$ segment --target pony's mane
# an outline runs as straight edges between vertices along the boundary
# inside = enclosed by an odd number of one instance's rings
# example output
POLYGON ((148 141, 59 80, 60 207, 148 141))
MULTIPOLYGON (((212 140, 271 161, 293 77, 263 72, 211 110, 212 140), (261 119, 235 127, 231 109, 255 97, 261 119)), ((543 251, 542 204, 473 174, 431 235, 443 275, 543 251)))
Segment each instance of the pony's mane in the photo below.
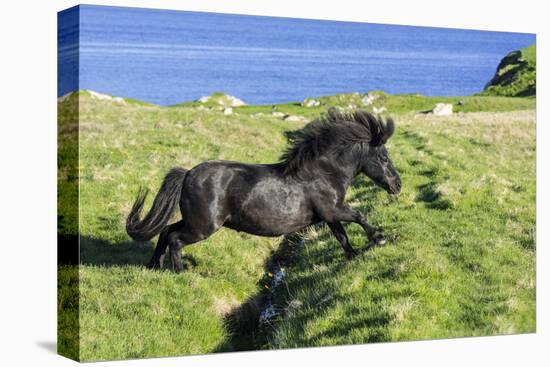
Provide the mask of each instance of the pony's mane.
POLYGON ((302 129, 285 133, 290 145, 284 152, 280 158, 280 163, 285 166, 285 173, 294 172, 309 162, 328 152, 338 155, 344 151, 352 148, 355 143, 367 143, 374 146, 384 144, 394 131, 394 124, 392 119, 388 117, 386 125, 380 116, 376 116, 364 110, 356 110, 352 112, 342 112, 332 107, 322 116, 309 123, 302 129))

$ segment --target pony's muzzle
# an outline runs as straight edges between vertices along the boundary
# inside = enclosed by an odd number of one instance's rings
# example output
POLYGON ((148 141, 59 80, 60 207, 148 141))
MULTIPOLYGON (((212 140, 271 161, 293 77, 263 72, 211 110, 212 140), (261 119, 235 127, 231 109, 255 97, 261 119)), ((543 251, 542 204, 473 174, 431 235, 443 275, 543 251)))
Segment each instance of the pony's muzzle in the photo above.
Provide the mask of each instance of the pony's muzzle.
POLYGON ((400 178, 396 178, 389 186, 389 190, 390 194, 395 195, 399 194, 401 190, 401 182, 400 178))

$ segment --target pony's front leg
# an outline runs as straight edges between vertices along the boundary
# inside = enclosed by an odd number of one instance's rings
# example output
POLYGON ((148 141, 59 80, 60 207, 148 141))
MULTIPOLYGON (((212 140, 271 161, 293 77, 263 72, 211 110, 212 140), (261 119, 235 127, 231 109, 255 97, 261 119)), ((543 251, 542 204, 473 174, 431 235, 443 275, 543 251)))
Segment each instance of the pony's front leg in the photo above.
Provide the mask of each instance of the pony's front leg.
POLYGON ((384 232, 382 228, 376 228, 368 224, 366 217, 358 211, 356 211, 350 208, 344 207, 345 210, 350 211, 353 219, 350 221, 360 224, 366 233, 369 240, 368 248, 379 245, 380 246, 385 245, 387 241, 384 235, 384 232))
POLYGON ((336 221, 336 222, 327 223, 332 232, 337 239, 340 243, 345 253, 346 257, 350 260, 356 256, 357 252, 352 247, 344 227, 340 222, 336 221))
POLYGON ((382 229, 373 227, 368 223, 366 219, 360 212, 350 208, 343 206, 340 207, 332 208, 326 212, 324 216, 325 216, 327 223, 337 221, 353 222, 361 225, 363 229, 366 233, 370 241, 369 247, 386 244, 386 240, 382 229))

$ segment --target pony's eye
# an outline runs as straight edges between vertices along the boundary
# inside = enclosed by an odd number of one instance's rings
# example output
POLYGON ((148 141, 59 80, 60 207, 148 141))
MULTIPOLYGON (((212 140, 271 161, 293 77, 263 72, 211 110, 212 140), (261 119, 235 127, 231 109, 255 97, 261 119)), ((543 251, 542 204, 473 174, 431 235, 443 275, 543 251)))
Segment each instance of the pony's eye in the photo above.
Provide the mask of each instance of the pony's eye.
POLYGON ((381 162, 386 163, 388 162, 388 157, 386 156, 380 156, 380 158, 381 162))

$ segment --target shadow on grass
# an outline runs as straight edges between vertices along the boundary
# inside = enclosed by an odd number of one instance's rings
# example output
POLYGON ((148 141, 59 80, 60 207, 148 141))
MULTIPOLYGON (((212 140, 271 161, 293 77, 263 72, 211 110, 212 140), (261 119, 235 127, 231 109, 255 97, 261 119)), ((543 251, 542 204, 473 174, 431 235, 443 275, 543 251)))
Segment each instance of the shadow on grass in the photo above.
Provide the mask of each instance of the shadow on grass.
POLYGON ((439 185, 435 182, 432 182, 418 186, 418 194, 416 198, 416 202, 424 202, 427 208, 438 210, 445 210, 450 209, 454 206, 451 201, 443 197, 443 196, 437 187, 439 185))
MULTIPOLYGON (((344 335, 355 329, 359 329, 368 330, 368 333, 365 337, 364 342, 367 343, 386 342, 391 340, 387 329, 390 322, 391 322, 391 318, 387 311, 383 310, 383 306, 379 308, 365 317, 353 320, 347 320, 343 322, 340 322, 328 328, 322 332, 314 336, 316 338, 335 339, 344 335)), ((357 309, 356 313, 364 313, 364 310, 357 309)))
MULTIPOLYGON (((272 301, 273 295, 268 287, 270 279, 264 275, 257 283, 258 285, 257 292, 249 298, 238 307, 232 310, 224 319, 224 324, 230 339, 217 347, 214 352, 246 351, 262 349, 266 349, 267 338, 269 334, 260 320, 262 312, 268 302, 272 301)), ((282 266, 289 267, 291 264, 293 256, 297 256, 300 251, 299 245, 301 238, 301 234, 295 234, 283 237, 282 241, 278 248, 265 262, 264 266, 265 272, 263 274, 272 273, 274 268, 282 266)))
POLYGON ((119 266, 126 265, 143 266, 149 261, 154 249, 150 243, 142 243, 131 241, 125 241, 117 243, 101 239, 94 238, 86 236, 80 236, 80 263, 84 265, 119 266))
MULTIPOLYGON (((294 307, 292 295, 301 289, 313 290, 303 302, 303 311, 298 316, 294 315, 292 320, 293 328, 301 329, 319 315, 323 314, 345 298, 332 282, 332 276, 341 273, 345 267, 353 266, 354 259, 350 261, 346 259, 338 243, 332 239, 333 235, 328 229, 324 229, 314 240, 323 242, 322 246, 306 249, 303 239, 303 232, 284 237, 278 248, 266 261, 264 266, 265 274, 273 274, 283 266, 290 273, 300 273, 300 275, 285 279, 278 287, 272 288, 270 283, 271 279, 265 275, 258 281, 257 292, 227 315, 224 319, 225 328, 231 338, 218 346, 213 352, 247 351, 273 348, 271 342, 280 322, 284 317, 288 309, 294 307), (276 314, 266 320, 265 315, 270 305, 276 314), (323 268, 317 272, 315 268, 323 268), (304 252, 308 253, 306 258, 304 252)), ((334 338, 345 335, 356 328, 370 329, 366 342, 377 342, 390 340, 386 330, 391 320, 389 315, 380 307, 376 310, 358 318, 357 316, 347 322, 337 324, 313 337, 314 339, 325 338, 334 338)), ((360 252, 358 259, 367 251, 367 246, 358 243, 354 247, 360 252)), ((394 273, 381 271, 376 277, 392 277, 394 273)), ((300 346, 307 346, 311 339, 301 341, 300 346)), ((304 334, 298 330, 297 335, 304 334)))
MULTIPOLYGON (((80 236, 80 263, 84 265, 109 266, 144 266, 148 263, 152 256, 154 251, 153 245, 149 242, 144 242, 126 241, 115 243, 106 240, 94 238, 86 236, 80 236)), ((182 254, 182 261, 185 269, 194 267, 198 264, 194 257, 188 254, 182 254)), ((171 269, 169 256, 167 256, 165 262, 165 269, 171 269)))
MULTIPOLYGON (((315 241, 323 241, 323 245, 305 249, 302 233, 285 236, 279 246, 264 263, 264 276, 257 281, 257 289, 254 294, 224 317, 224 325, 230 338, 216 347, 214 352, 222 352, 256 350, 269 348, 269 342, 277 328, 278 323, 285 314, 291 300, 291 290, 310 289, 325 284, 306 301, 311 311, 301 313, 294 321, 298 327, 302 327, 319 315, 333 307, 335 303, 343 300, 338 291, 322 273, 310 270, 316 266, 323 267, 328 274, 338 274, 347 266, 353 266, 353 261, 346 260, 343 251, 327 227, 318 226, 319 231, 315 241), (277 288, 269 287, 271 280, 267 274, 273 274, 282 267, 291 272, 301 272, 300 276, 287 279, 277 288), (268 304, 273 305, 277 312, 276 316, 267 322, 263 322, 261 317, 268 304), (308 251, 308 257, 303 256, 304 251, 308 251)), ((148 262, 154 251, 154 246, 151 242, 142 243, 131 241, 114 242, 81 235, 80 240, 80 264, 102 266, 142 266, 148 262)), ((367 315, 335 325, 315 336, 319 338, 329 338, 345 335, 355 328, 373 328, 373 332, 369 334, 368 341, 384 341, 386 337, 383 330, 389 321, 389 316, 371 312, 367 315)), ((360 178, 357 184, 363 188, 356 196, 359 201, 369 202, 368 198, 378 189, 364 178, 360 178)), ((182 260, 187 267, 196 266, 196 262, 190 255, 184 255, 182 260)), ((366 251, 368 242, 365 236, 365 243, 355 243, 354 247, 359 251, 366 251)), ((367 205, 360 209, 365 213, 370 212, 373 208, 367 205)), ((379 273, 380 278, 393 275, 389 273, 379 273)), ((165 268, 170 269, 168 257, 165 268)), ((110 221, 105 221, 105 226, 111 226, 110 221)))
POLYGON ((434 152, 429 148, 428 147, 428 139, 411 130, 404 130, 400 135, 404 137, 407 140, 412 143, 413 146, 418 150, 424 151, 426 154, 430 155, 434 152))

